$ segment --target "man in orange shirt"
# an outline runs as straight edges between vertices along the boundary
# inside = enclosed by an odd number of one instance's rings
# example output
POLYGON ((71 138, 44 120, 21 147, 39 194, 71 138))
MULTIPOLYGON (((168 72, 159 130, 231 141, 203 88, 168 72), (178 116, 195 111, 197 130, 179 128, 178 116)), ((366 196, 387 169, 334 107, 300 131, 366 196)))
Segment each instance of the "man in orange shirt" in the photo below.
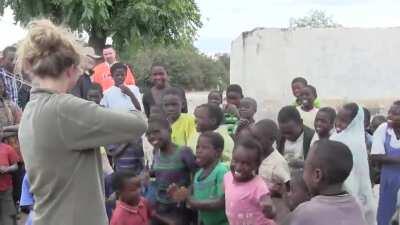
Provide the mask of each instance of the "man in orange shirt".
MULTIPOLYGON (((103 90, 104 91, 105 91, 109 88, 114 85, 114 80, 112 79, 110 69, 113 64, 117 62, 117 57, 115 49, 110 45, 106 45, 103 50, 103 56, 105 61, 103 63, 99 64, 93 69, 94 73, 92 77, 93 82, 98 83, 102 86, 103 90)), ((134 75, 133 74, 129 67, 128 66, 127 75, 124 84, 127 85, 134 85, 135 83, 134 75)))

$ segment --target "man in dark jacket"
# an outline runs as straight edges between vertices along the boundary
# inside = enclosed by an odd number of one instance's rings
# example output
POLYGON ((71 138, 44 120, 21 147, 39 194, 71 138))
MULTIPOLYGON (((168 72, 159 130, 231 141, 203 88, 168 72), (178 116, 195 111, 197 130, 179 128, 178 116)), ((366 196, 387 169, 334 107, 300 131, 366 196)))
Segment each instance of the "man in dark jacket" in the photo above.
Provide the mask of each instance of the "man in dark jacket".
POLYGON ((80 77, 77 82, 75 86, 70 92, 72 94, 78 97, 85 99, 87 98, 87 93, 92 83, 91 78, 91 77, 93 73, 92 67, 93 69, 96 65, 96 62, 103 57, 100 56, 95 54, 94 50, 90 47, 86 47, 85 50, 86 54, 86 58, 83 63, 82 65, 83 65, 84 72, 80 77))
POLYGON ((304 161, 310 148, 312 138, 313 138, 315 131, 308 127, 304 125, 299 112, 294 106, 284 106, 280 111, 278 115, 278 120, 279 126, 281 133, 281 137, 277 144, 278 151, 283 154, 286 159, 290 163, 295 162, 304 161))

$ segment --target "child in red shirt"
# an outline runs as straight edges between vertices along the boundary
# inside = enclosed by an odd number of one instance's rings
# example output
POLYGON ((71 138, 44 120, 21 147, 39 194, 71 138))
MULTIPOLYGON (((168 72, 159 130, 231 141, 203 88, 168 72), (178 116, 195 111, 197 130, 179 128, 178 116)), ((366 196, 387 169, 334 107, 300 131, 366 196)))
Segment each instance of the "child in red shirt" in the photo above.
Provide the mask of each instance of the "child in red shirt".
POLYGON ((160 217, 159 215, 152 211, 150 205, 147 200, 140 195, 141 187, 141 178, 132 173, 124 171, 120 171, 114 173, 112 178, 113 188, 116 192, 118 200, 117 199, 116 207, 113 213, 110 225, 150 225, 150 219, 156 220, 166 225, 173 225, 173 223, 164 218, 160 217))
POLYGON ((0 143, 0 224, 5 225, 12 225, 16 224, 16 209, 14 203, 12 192, 13 186, 11 173, 16 171, 18 168, 17 164, 18 160, 18 156, 16 152, 12 148, 12 147, 3 143, 0 143))

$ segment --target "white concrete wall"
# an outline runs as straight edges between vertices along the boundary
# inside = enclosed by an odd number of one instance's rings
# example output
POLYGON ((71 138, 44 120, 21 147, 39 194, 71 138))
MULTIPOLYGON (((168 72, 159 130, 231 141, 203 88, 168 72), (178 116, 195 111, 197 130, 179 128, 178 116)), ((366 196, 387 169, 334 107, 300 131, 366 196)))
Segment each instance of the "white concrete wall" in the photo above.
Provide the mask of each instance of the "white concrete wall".
POLYGON ((319 96, 326 105, 332 104, 337 105, 345 101, 356 101, 372 108, 385 108, 394 98, 400 98, 400 28, 381 28, 371 29, 349 28, 339 28, 335 29, 298 29, 294 30, 280 29, 257 29, 249 32, 245 32, 232 43, 230 80, 232 84, 237 83, 243 87, 246 95, 256 98, 260 105, 259 117, 274 117, 281 106, 289 104, 293 101, 290 85, 292 79, 297 76, 303 76, 313 85, 317 88, 319 96))

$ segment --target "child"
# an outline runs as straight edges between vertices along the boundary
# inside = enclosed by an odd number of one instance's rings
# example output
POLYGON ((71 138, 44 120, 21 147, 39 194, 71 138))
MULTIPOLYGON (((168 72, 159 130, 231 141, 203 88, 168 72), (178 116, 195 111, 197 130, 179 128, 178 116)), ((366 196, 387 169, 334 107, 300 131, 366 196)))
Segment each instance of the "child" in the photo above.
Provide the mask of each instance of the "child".
POLYGON ((257 111, 257 103, 255 99, 248 97, 244 97, 240 102, 239 108, 239 112, 240 118, 234 130, 235 136, 235 140, 239 136, 241 131, 249 127, 253 124, 255 123, 254 116, 257 111))
POLYGON ((282 154, 289 163, 296 161, 304 161, 307 155, 313 137, 315 132, 311 129, 303 124, 302 120, 298 111, 295 106, 284 106, 280 111, 278 115, 278 120, 279 126, 281 133, 281 137, 277 144, 278 151, 282 154))
POLYGON ((231 171, 225 174, 223 184, 225 196, 214 200, 193 201, 189 203, 192 207, 201 210, 211 210, 220 209, 225 206, 225 211, 230 225, 254 224, 261 225, 272 225, 276 223, 269 218, 275 218, 275 212, 270 195, 269 189, 261 177, 256 174, 261 162, 261 146, 257 141, 251 138, 242 138, 235 147, 235 148, 231 165, 231 171))
POLYGON ((382 115, 377 115, 375 116, 374 116, 371 122, 370 129, 371 134, 373 135, 377 129, 380 125, 386 122, 386 117, 382 115))
POLYGON ((10 146, 0 142, 0 225, 12 225, 16 224, 16 217, 17 213, 14 202, 12 188, 13 190, 12 178, 11 174, 19 169, 17 164, 18 160, 18 156, 14 149, 10 146))
POLYGON ((223 107, 224 115, 225 113, 224 123, 226 126, 230 135, 234 138, 235 132, 234 134, 234 129, 239 119, 239 114, 238 107, 239 109, 241 99, 244 97, 243 94, 242 89, 239 85, 235 84, 231 84, 233 85, 228 86, 226 93, 226 98, 227 104, 223 107))
POLYGON ((27 175, 26 173, 24 177, 23 176, 22 189, 20 199, 20 203, 21 211, 28 213, 28 217, 25 223, 25 225, 32 225, 33 212, 34 200, 33 194, 30 191, 30 186, 27 175))
MULTIPOLYGON (((174 198, 179 201, 186 199, 191 206, 195 206, 197 202, 217 199, 223 197, 224 193, 222 188, 224 175, 228 172, 227 167, 220 162, 220 158, 224 145, 224 141, 221 135, 215 132, 205 132, 200 135, 196 151, 196 161, 201 168, 195 175, 193 183, 193 196, 187 199, 188 195, 183 195, 181 199, 174 198)), ((212 211, 199 209, 199 216, 200 220, 203 225, 228 225, 228 223, 224 210, 220 209, 212 211)), ((171 190, 172 196, 177 190, 177 186, 171 188, 176 190, 171 190)))
POLYGON ((278 224, 282 220, 287 213, 288 209, 285 203, 282 198, 289 189, 290 173, 288 164, 284 157, 273 147, 273 145, 277 139, 278 133, 278 128, 275 122, 269 119, 265 119, 258 122, 253 126, 251 127, 249 131, 255 139, 259 141, 262 147, 262 162, 259 168, 258 173, 264 180, 271 191, 272 199, 277 209, 277 215, 275 220, 278 224))
POLYGON ((104 92, 104 96, 100 104, 107 108, 115 109, 133 111, 131 110, 136 110, 140 111, 141 107, 138 99, 140 99, 140 92, 138 87, 134 85, 125 86, 124 81, 127 75, 127 65, 120 63, 114 63, 111 68, 111 75, 114 81, 114 85, 104 92))
POLYGON ((313 86, 309 85, 307 85, 301 90, 300 94, 300 98, 302 102, 301 106, 298 106, 297 109, 298 109, 304 124, 309 127, 313 127, 316 114, 317 114, 318 110, 313 104, 316 98, 317 98, 317 94, 316 90, 313 86))
POLYGON ((349 175, 352 169, 353 163, 351 152, 347 146, 339 142, 327 140, 321 140, 315 143, 310 151, 305 163, 304 173, 303 177, 308 189, 313 197, 311 200, 300 205, 295 209, 291 217, 289 225, 321 225, 319 224, 330 225, 342 224, 351 225, 366 225, 360 207, 355 199, 343 189, 343 183, 349 175))
POLYGON ((178 205, 168 196, 167 191, 168 187, 172 184, 176 184, 179 186, 183 186, 188 187, 191 183, 191 176, 197 168, 195 158, 191 149, 187 147, 178 146, 171 141, 171 128, 169 123, 167 120, 160 118, 153 118, 151 117, 148 123, 148 128, 146 135, 149 141, 153 146, 155 150, 154 161, 151 171, 151 175, 155 177, 157 188, 156 199, 157 209, 157 213, 168 218, 181 225, 185 225, 189 224, 191 212, 182 205, 178 205))
POLYGON ((294 211, 299 205, 305 202, 310 200, 311 197, 306 184, 303 178, 303 173, 304 169, 302 168, 300 169, 295 169, 291 172, 290 189, 286 199, 287 203, 287 205, 290 211, 294 211))
POLYGON ((393 103, 388 113, 388 121, 379 126, 375 132, 373 138, 373 143, 371 153, 373 162, 382 165, 380 181, 380 193, 378 211, 378 225, 384 225, 388 224, 396 209, 396 205, 397 195, 400 189, 400 179, 399 175, 400 171, 400 129, 400 101, 398 101, 393 103))
POLYGON ((86 100, 94 102, 99 105, 103 97, 103 93, 102 86, 100 84, 96 83, 92 83, 87 92, 86 100))
MULTIPOLYGON (((111 176, 114 171, 112 166, 111 163, 113 162, 112 155, 108 156, 106 148, 102 145, 100 148, 102 163, 104 180, 105 194, 106 199, 110 197, 113 193, 111 181, 111 176)), ((89 102, 90 101, 94 102, 99 105, 103 97, 103 93, 101 84, 96 83, 92 83, 88 89, 86 98, 89 102)), ((111 218, 112 210, 114 206, 114 202, 108 201, 106 201, 106 209, 107 215, 109 219, 111 218)))
POLYGON ((219 108, 222 104, 223 99, 222 97, 222 93, 219 91, 213 90, 212 92, 211 90, 208 96, 208 104, 214 104, 218 106, 219 108))
POLYGON ((258 171, 259 175, 265 180, 273 196, 277 195, 281 196, 283 194, 281 190, 285 191, 289 189, 290 173, 288 164, 284 157, 276 150, 274 149, 273 145, 277 139, 278 135, 278 128, 275 122, 269 119, 265 119, 258 122, 252 127, 250 128, 250 132, 255 139, 259 140, 262 147, 262 159, 263 159, 258 171))
POLYGON ((369 110, 367 108, 363 107, 364 115, 364 120, 365 136, 365 140, 368 152, 368 154, 370 153, 372 145, 372 136, 369 131, 369 129, 371 121, 371 114, 369 110))
MULTIPOLYGON (((293 79, 291 84, 292 92, 295 98, 296 98, 294 103, 292 104, 295 106, 300 106, 302 105, 302 101, 300 97, 301 93, 301 90, 308 85, 308 83, 306 79, 302 77, 298 77, 293 79)), ((319 98, 315 99, 313 103, 314 107, 318 108, 320 107, 320 103, 318 99, 319 98)))
MULTIPOLYGON (((148 118, 150 117, 150 110, 152 106, 160 105, 161 101, 162 93, 167 89, 171 87, 169 83, 169 78, 168 73, 165 66, 158 63, 152 64, 150 78, 151 84, 151 88, 144 92, 142 100, 145 113, 148 118)), ((182 106, 181 113, 188 113, 187 102, 186 97, 184 89, 180 88, 176 88, 180 93, 182 101, 182 106)))
POLYGON ((241 99, 244 97, 243 94, 243 92, 241 86, 236 84, 231 84, 233 85, 229 85, 226 92, 226 97, 227 105, 233 105, 237 108, 239 108, 241 99))
POLYGON ((183 100, 182 101, 181 92, 176 88, 169 88, 164 91, 161 101, 162 109, 171 125, 172 131, 172 142, 179 146, 187 146, 190 138, 196 131, 195 120, 193 116, 185 113, 181 113, 183 100))
POLYGON ((312 142, 312 144, 316 142, 318 140, 325 139, 329 139, 329 138, 334 131, 334 127, 336 115, 336 111, 333 108, 329 107, 326 107, 319 109, 315 119, 314 126, 316 133, 313 137, 311 144, 312 142))
POLYGON ((197 132, 191 136, 189 143, 189 147, 193 150, 195 150, 199 139, 199 136, 203 133, 209 131, 214 131, 218 133, 223 137, 224 141, 224 148, 222 154, 221 161, 229 165, 232 158, 232 153, 234 146, 234 142, 228 132, 225 126, 220 126, 223 120, 224 115, 221 109, 217 106, 213 104, 204 104, 197 107, 194 112, 197 132))
MULTIPOLYGON (((125 86, 124 82, 127 75, 127 68, 125 64, 119 63, 115 63, 111 68, 111 74, 114 81, 115 85, 104 92, 104 96, 100 104, 107 108, 118 110, 131 111, 140 111, 141 107, 139 102, 140 94, 138 87, 134 85, 125 86)), ((115 171, 127 170, 139 173, 144 169, 144 160, 143 143, 141 139, 137 139, 128 143, 108 145, 106 149, 108 155, 112 157, 115 171)))
POLYGON ((173 224, 172 222, 160 216, 156 213, 152 212, 150 205, 144 198, 140 196, 141 180, 139 176, 135 176, 135 174, 127 172, 116 172, 113 176, 112 182, 113 184, 113 189, 116 190, 117 198, 116 208, 113 213, 110 225, 145 225, 150 224, 150 219, 152 218, 160 222, 160 223, 168 225, 173 224))
POLYGON ((336 132, 329 139, 341 142, 347 145, 352 153, 353 157, 353 168, 344 183, 345 190, 355 197, 361 206, 366 222, 370 225, 376 224, 376 205, 373 194, 371 182, 369 178, 370 174, 367 151, 365 141, 364 114, 363 109, 354 103, 345 104, 338 112, 335 124, 336 132))

